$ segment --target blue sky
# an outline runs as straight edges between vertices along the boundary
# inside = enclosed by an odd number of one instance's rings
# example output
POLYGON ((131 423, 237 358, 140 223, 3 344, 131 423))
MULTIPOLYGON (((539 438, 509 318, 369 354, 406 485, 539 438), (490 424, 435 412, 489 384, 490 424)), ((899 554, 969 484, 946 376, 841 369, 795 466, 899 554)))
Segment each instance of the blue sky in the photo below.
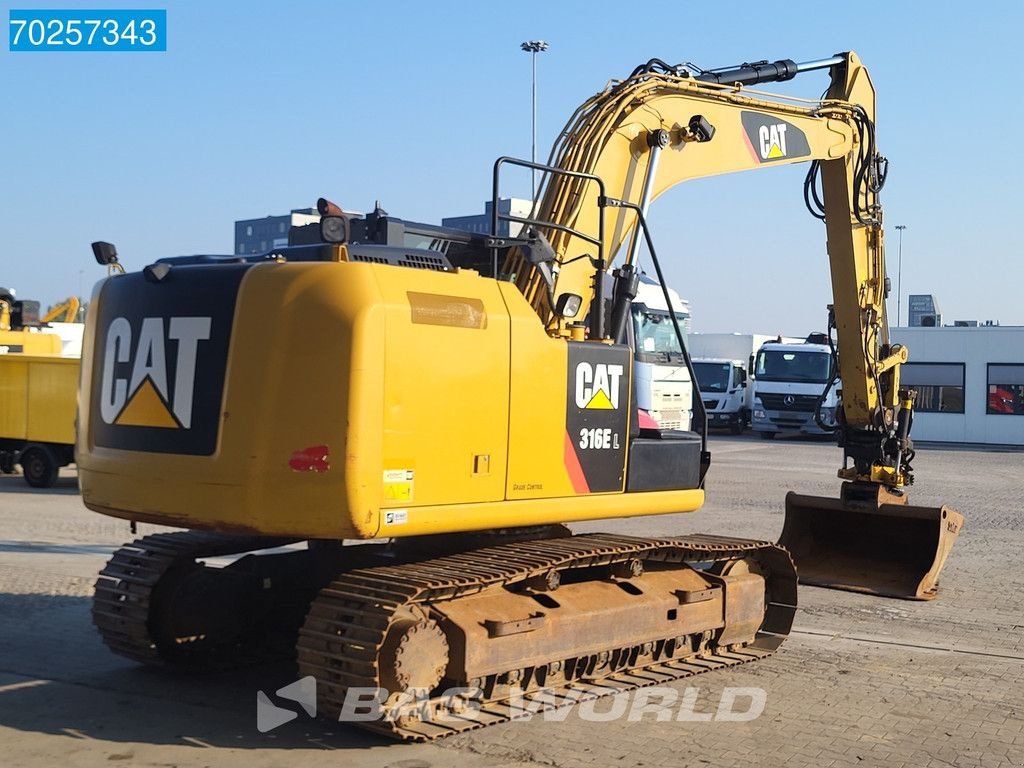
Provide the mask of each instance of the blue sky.
MULTIPOLYGON (((714 68, 762 58, 808 60, 851 49, 862 55, 878 91, 878 142, 892 166, 883 198, 889 231, 889 271, 896 283, 895 225, 905 224, 902 277, 904 319, 908 293, 935 293, 947 320, 966 318, 1024 324, 1022 239, 1019 224, 1023 110, 1016 75, 1024 15, 1022 3, 794 2, 659 4, 597 2, 293 2, 276 5, 248 2, 78 3, 0 3, 4 24, 10 8, 168 8, 168 53, 0 53, 0 233, 0 283, 48 305, 89 287, 102 274, 89 253, 92 239, 112 240, 130 269, 171 254, 231 252, 234 220, 286 212, 326 196, 353 210, 369 210, 378 198, 391 214, 425 222, 482 211, 494 157, 530 153, 530 57, 518 49, 520 41, 541 37, 552 45, 539 59, 539 150, 542 158, 575 106, 650 57, 714 68)), ((670 281, 691 302, 696 330, 803 333, 822 327, 830 298, 823 226, 802 207, 803 166, 704 180, 675 188, 660 199, 650 215, 654 237, 670 281)), ((827 85, 825 73, 799 77, 786 91, 814 98, 827 85)))

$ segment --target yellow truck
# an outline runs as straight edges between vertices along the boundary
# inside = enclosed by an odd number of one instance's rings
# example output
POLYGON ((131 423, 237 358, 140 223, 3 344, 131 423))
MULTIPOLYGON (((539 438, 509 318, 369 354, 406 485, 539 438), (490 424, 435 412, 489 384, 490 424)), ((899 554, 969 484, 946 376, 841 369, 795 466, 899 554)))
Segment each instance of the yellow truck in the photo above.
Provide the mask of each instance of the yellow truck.
POLYGON ((0 287, 0 472, 13 473, 17 464, 21 464, 25 480, 33 487, 50 487, 56 482, 59 468, 74 461, 75 426, 80 359, 80 338, 82 326, 74 323, 80 308, 80 301, 73 296, 40 318, 39 301, 17 300, 13 290, 0 287))
POLYGON ((56 481, 59 469, 74 461, 75 421, 80 358, 54 355, 0 354, 0 470, 12 472, 16 463, 20 463, 26 481, 33 487, 51 487, 56 481))

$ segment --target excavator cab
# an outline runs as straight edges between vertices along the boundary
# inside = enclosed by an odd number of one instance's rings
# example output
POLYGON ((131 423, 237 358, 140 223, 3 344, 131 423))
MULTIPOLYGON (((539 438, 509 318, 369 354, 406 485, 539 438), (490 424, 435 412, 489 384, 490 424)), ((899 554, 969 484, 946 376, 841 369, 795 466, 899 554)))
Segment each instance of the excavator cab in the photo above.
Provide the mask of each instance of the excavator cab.
POLYGON ((839 499, 788 493, 786 498, 784 527, 778 543, 789 551, 796 562, 800 583, 896 598, 930 600, 936 596, 939 574, 963 525, 964 516, 946 506, 934 507, 909 505, 906 497, 876 484, 845 482, 839 499))

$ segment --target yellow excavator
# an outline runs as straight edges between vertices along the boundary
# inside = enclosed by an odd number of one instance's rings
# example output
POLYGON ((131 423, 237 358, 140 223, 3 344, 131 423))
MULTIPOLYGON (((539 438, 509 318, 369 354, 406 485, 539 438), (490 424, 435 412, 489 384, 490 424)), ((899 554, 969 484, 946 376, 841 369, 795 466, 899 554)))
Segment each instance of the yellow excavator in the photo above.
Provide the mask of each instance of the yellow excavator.
POLYGON ((81 307, 80 300, 73 296, 60 303, 50 308, 43 317, 42 322, 47 323, 57 322, 70 323, 76 322, 78 318, 81 307))
POLYGON ((0 347, 9 352, 44 355, 61 353, 62 345, 60 336, 47 330, 50 323, 57 322, 73 323, 77 319, 81 304, 77 297, 70 297, 52 308, 40 317, 40 302, 33 300, 18 300, 14 291, 0 286, 0 347))
MULTIPOLYGON (((514 718, 518 706, 547 707, 761 659, 777 649, 790 630, 797 602, 797 574, 787 549, 769 542, 704 535, 650 538, 607 534, 570 535, 567 522, 697 511, 710 461, 702 402, 695 396, 694 433, 643 427, 634 404, 631 305, 639 278, 636 259, 642 241, 665 285, 644 214, 660 193, 690 178, 810 161, 805 197, 825 223, 834 290, 831 312, 843 406, 836 430, 846 456, 839 500, 789 495, 784 543, 794 553, 803 579, 904 597, 928 597, 962 518, 950 509, 910 507, 902 490, 911 482, 913 392, 898 386, 906 350, 888 342, 880 190, 885 170, 874 141, 874 94, 867 72, 852 52, 800 64, 786 59, 709 71, 652 60, 582 104, 566 125, 546 165, 502 158, 494 164, 494 199, 509 169, 537 170, 545 179, 534 213, 524 218, 493 212, 493 233, 502 218, 523 226, 518 237, 486 236, 404 221, 380 210, 358 217, 321 198, 321 225, 292 229, 289 246, 252 256, 196 256, 165 259, 99 284, 90 303, 82 379, 78 463, 83 500, 90 509, 120 518, 188 529, 142 537, 116 552, 97 581, 92 617, 110 649, 141 662, 207 670, 297 652, 300 674, 316 677, 319 711, 402 739, 429 739, 514 718), (750 87, 823 68, 832 74, 827 95, 815 102, 770 95, 750 87), (905 528, 905 552, 888 539, 891 526, 905 528)), ((98 262, 117 264, 112 244, 93 243, 98 262)))
POLYGON ((38 301, 17 299, 14 290, 0 287, 0 354, 16 353, 38 355, 59 355, 62 347, 61 340, 58 335, 46 332, 45 325, 50 320, 40 319, 40 306, 38 301))

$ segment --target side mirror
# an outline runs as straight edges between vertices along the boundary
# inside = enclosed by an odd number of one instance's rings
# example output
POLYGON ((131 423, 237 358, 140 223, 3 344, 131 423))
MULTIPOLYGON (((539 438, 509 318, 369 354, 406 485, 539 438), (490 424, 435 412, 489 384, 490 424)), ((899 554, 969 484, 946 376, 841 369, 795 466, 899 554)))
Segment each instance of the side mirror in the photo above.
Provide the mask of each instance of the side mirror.
POLYGON ((102 241, 92 242, 91 246, 94 256, 98 264, 105 266, 118 263, 116 247, 111 243, 102 241))

